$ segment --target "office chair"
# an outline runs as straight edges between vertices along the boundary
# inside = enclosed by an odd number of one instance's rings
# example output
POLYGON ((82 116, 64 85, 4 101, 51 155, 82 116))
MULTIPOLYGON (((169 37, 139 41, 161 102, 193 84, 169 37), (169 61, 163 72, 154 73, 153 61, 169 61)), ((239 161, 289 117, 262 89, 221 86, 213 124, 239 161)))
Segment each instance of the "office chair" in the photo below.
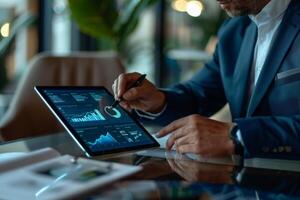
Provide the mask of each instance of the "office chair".
POLYGON ((33 88, 35 85, 46 86, 105 86, 110 90, 114 80, 119 74, 124 72, 124 68, 117 56, 111 52, 103 52, 101 53, 76 53, 66 56, 57 56, 49 54, 40 54, 33 59, 25 73, 18 84, 16 92, 10 105, 8 110, 0 121, 0 136, 4 141, 13 140, 20 138, 31 137, 64 131, 62 127, 58 122, 35 92, 33 88))

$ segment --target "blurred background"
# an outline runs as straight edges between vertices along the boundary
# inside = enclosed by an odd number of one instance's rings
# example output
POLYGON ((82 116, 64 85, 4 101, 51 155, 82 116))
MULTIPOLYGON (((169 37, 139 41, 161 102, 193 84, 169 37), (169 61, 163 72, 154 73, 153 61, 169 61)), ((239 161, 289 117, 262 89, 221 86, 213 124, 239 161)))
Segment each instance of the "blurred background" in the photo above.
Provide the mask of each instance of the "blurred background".
POLYGON ((221 10, 215 0, 0 0, 0 117, 7 109, 19 82, 31 59, 36 55, 43 52, 49 52, 59 55, 65 55, 75 52, 82 51, 89 52, 112 51, 117 52, 128 72, 137 71, 141 73, 147 73, 147 77, 160 87, 164 87, 189 78, 209 60, 217 42, 216 34, 219 27, 228 16, 221 10))

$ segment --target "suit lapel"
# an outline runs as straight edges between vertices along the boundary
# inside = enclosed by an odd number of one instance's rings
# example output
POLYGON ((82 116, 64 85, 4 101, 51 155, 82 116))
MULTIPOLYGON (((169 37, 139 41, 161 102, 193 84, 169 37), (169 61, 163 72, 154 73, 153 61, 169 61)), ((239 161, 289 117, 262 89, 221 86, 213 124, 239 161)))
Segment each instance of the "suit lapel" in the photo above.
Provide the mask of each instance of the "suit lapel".
POLYGON ((246 108, 245 103, 247 95, 249 74, 252 64, 254 49, 256 42, 257 34, 257 30, 256 25, 252 22, 251 22, 245 33, 242 44, 241 49, 241 51, 238 58, 236 66, 236 69, 234 73, 234 84, 233 88, 235 88, 236 89, 232 90, 233 101, 234 99, 233 105, 235 105, 232 110, 234 112, 233 116, 239 117, 243 115, 243 113, 246 114, 246 108))
POLYGON ((247 112, 247 117, 252 115, 273 81, 276 74, 282 62, 294 40, 299 30, 300 12, 293 12, 292 5, 290 5, 286 14, 279 28, 278 33, 274 41, 276 41, 272 46, 264 64, 263 68, 256 85, 255 89, 251 98, 247 112))

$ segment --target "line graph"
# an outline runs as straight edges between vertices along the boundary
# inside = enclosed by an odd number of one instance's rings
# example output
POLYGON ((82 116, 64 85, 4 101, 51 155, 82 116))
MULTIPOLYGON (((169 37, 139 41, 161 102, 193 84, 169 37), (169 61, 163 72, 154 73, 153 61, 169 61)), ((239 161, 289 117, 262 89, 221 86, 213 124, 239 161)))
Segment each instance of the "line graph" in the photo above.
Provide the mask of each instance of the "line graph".
POLYGON ((93 142, 88 142, 89 145, 94 146, 101 145, 105 145, 118 144, 118 140, 117 142, 116 140, 108 131, 106 135, 102 135, 93 142))

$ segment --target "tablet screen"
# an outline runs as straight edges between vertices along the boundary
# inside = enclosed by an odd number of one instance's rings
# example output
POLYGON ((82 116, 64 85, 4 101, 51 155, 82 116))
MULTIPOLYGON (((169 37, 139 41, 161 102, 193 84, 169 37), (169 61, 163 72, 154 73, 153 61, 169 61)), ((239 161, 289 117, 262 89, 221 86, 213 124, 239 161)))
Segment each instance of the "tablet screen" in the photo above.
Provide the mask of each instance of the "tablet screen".
POLYGON ((92 155, 97 155, 107 153, 117 152, 130 149, 136 149, 144 147, 151 147, 158 146, 157 143, 147 131, 125 111, 118 105, 114 108, 110 107, 114 100, 113 96, 103 87, 92 88, 82 87, 51 87, 36 87, 39 93, 55 113, 60 120, 87 152, 92 155))

